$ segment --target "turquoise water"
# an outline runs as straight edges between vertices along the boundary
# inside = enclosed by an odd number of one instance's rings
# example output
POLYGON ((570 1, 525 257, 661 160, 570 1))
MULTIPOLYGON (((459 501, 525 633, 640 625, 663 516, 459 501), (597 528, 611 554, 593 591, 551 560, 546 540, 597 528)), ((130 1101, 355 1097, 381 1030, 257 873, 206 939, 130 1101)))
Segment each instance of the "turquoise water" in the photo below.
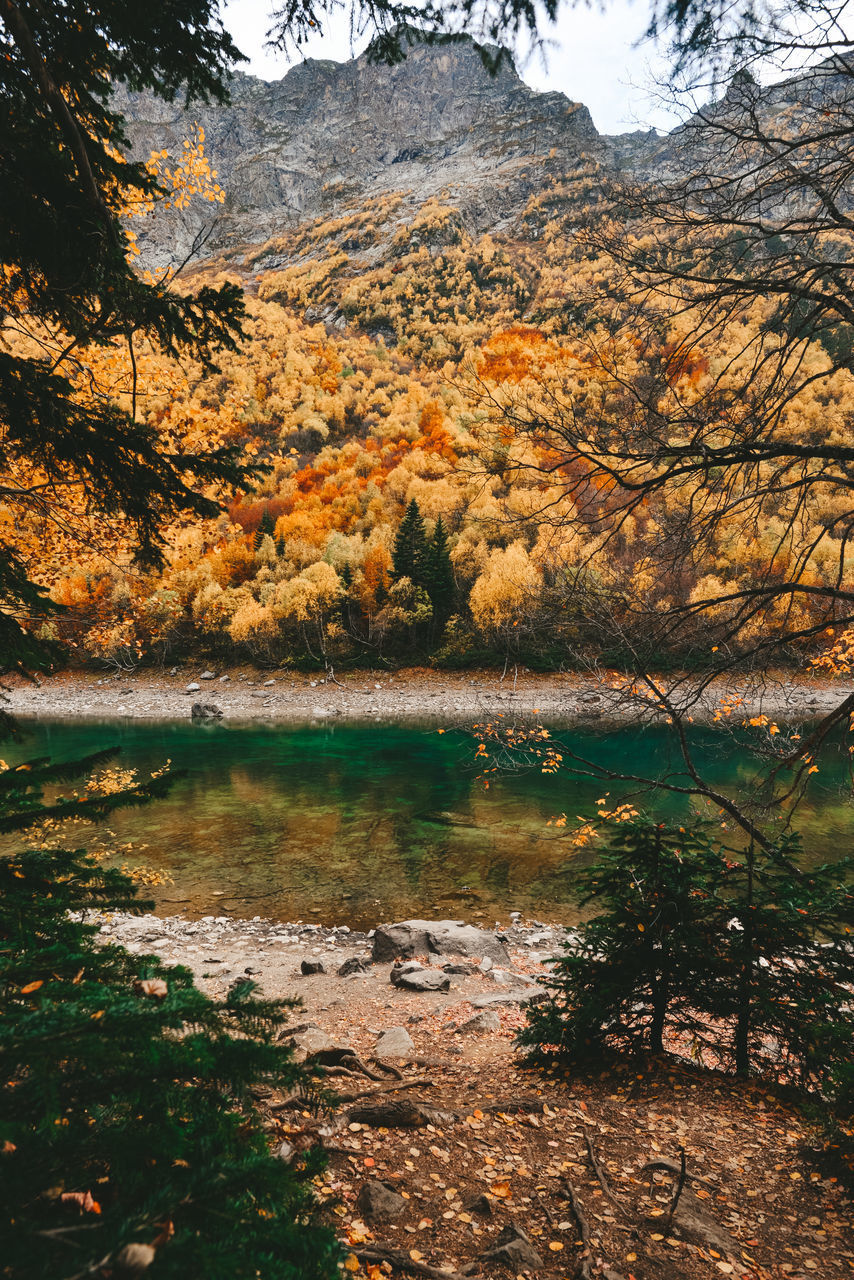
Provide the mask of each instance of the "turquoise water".
MULTIPOLYGON (((430 724, 316 723, 302 725, 60 720, 26 722, 27 741, 3 753, 10 762, 45 753, 62 760, 111 744, 120 747, 119 762, 147 774, 168 759, 186 775, 177 779, 168 798, 148 807, 114 814, 109 824, 118 841, 135 845, 129 860, 165 870, 175 882, 152 891, 161 912, 255 915, 372 927, 378 920, 418 915, 497 919, 516 909, 545 921, 573 919, 570 888, 580 862, 591 853, 573 850, 547 820, 565 811, 570 819, 594 817, 604 783, 560 773, 547 777, 533 772, 499 778, 485 792, 473 763, 475 744, 461 732, 440 734, 430 724)), ((847 757, 831 752, 824 759, 797 820, 810 858, 825 858, 847 853, 854 837, 854 811, 846 799, 847 757)), ((561 741, 616 770, 648 775, 679 767, 671 736, 665 728, 574 729, 560 730, 561 741)), ((754 759, 727 736, 700 728, 693 733, 697 761, 711 781, 732 793, 748 785, 757 772, 754 759)), ((686 801, 660 793, 642 800, 644 810, 682 819, 689 813, 686 801)), ((625 798, 628 788, 612 783, 610 803, 625 798)))

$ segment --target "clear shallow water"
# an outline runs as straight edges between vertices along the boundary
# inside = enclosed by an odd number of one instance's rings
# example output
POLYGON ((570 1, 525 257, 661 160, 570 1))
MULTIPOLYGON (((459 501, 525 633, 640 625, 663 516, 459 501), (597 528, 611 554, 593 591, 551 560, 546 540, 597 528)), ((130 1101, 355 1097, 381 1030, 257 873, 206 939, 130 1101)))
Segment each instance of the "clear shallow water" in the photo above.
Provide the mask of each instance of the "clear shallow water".
MULTIPOLYGON (((167 759, 184 772, 165 801, 112 815, 109 826, 120 842, 132 841, 137 848, 131 860, 168 871, 175 881, 152 892, 162 913, 254 915, 371 927, 380 920, 418 915, 500 919, 513 909, 547 921, 574 919, 569 888, 588 851, 575 851, 546 822, 558 813, 594 817, 603 783, 529 773, 499 779, 485 792, 473 766, 474 743, 459 733, 438 734, 434 725, 318 722, 302 725, 133 721, 41 720, 24 722, 26 741, 2 753, 11 762, 46 753, 55 759, 72 758, 107 745, 119 746, 121 764, 139 768, 144 777, 167 759)), ((828 751, 797 822, 810 858, 820 860, 846 854, 854 839, 854 810, 845 797, 847 756, 828 751)), ((560 730, 560 740, 618 770, 648 774, 677 764, 671 735, 663 728, 623 728, 560 730)), ((731 793, 749 782, 757 766, 746 751, 708 729, 695 730, 696 760, 712 781, 731 793)), ((665 817, 687 816, 687 802, 663 794, 642 804, 665 817)), ((624 793, 613 783, 610 798, 616 803, 624 793)))

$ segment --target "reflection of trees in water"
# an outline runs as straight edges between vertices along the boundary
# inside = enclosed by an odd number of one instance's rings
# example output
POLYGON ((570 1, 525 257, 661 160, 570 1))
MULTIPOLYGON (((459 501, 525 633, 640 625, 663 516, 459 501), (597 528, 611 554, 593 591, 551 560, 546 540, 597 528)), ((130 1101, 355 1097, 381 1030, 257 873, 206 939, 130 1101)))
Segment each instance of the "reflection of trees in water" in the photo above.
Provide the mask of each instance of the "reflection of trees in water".
MULTIPOLYGON (((432 915, 491 918, 515 908, 570 921, 569 891, 587 851, 574 852, 545 821, 563 808, 579 813, 595 812, 594 799, 602 793, 568 777, 505 779, 485 793, 458 738, 412 727, 340 725, 321 729, 255 726, 199 736, 189 724, 164 728, 138 723, 120 726, 123 763, 153 769, 168 757, 188 771, 165 801, 144 812, 131 810, 114 815, 110 824, 121 839, 147 845, 145 861, 169 871, 176 882, 159 893, 165 910, 194 909, 218 915, 226 905, 235 915, 266 915, 372 926, 380 918, 432 915)), ((56 758, 77 754, 81 743, 96 747, 106 731, 104 726, 35 724, 17 760, 46 751, 46 737, 56 758)), ((816 856, 831 854, 854 828, 854 815, 831 794, 822 793, 820 813, 804 808, 805 833, 814 821, 816 856)), ((623 730, 603 735, 600 746, 618 766, 664 751, 661 735, 623 730)), ((735 747, 725 755, 709 730, 697 730, 698 751, 724 785, 737 780, 748 766, 735 747)), ((826 786, 842 775, 844 763, 836 756, 822 764, 821 780, 826 786)))

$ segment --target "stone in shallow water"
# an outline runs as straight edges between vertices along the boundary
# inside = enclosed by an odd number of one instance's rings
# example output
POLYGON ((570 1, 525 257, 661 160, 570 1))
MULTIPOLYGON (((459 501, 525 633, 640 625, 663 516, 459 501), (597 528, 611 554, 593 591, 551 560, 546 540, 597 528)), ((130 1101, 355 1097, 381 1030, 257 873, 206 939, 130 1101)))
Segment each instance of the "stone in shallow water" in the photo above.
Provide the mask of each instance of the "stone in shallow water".
POLYGON ((222 710, 213 704, 193 703, 191 711, 191 718, 194 720, 209 720, 220 719, 224 716, 222 710))

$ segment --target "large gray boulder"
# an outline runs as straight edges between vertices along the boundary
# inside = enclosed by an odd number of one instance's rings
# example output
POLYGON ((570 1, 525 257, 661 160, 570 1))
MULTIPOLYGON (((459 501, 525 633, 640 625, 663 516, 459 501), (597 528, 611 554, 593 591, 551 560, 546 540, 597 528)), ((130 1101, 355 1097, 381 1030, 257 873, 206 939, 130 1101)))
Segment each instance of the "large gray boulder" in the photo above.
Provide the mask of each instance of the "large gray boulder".
POLYGON ((375 931, 372 955, 373 961, 385 961, 431 954, 476 957, 487 957, 505 964, 509 962, 509 956, 504 946, 493 933, 459 921, 448 920, 432 921, 416 919, 379 926, 375 931))

